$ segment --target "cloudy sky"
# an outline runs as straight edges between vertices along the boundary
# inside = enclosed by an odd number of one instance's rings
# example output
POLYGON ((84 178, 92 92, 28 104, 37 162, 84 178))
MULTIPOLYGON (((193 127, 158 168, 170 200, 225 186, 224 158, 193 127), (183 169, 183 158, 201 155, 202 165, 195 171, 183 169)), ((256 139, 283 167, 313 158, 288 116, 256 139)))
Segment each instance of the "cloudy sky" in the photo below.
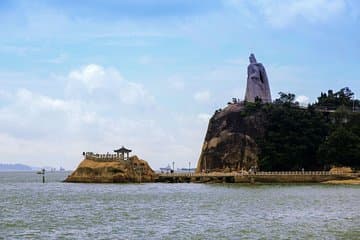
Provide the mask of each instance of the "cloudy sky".
POLYGON ((195 166, 200 152, 208 121, 214 110, 224 106, 233 97, 244 98, 249 53, 254 52, 258 60, 264 64, 268 72, 273 98, 281 91, 295 93, 302 103, 313 102, 321 92, 348 86, 360 97, 360 3, 355 0, 305 0, 301 1, 279 0, 213 0, 201 1, 173 0, 65 1, 11 1, 1 0, 0 8, 0 163, 22 163, 34 166, 51 166, 72 169, 79 165, 82 151, 107 152, 124 145, 149 162, 154 169, 175 162, 175 167, 195 166))

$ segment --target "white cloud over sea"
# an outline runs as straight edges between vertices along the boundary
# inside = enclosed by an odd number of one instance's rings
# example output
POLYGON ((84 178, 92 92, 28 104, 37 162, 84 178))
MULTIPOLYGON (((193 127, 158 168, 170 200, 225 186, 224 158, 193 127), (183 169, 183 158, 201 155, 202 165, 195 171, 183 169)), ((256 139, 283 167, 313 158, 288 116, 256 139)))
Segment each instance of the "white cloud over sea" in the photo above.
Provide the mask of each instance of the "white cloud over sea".
MULTIPOLYGON (((110 152, 120 145, 126 145, 134 149, 134 153, 148 160, 156 167, 167 164, 170 160, 181 162, 180 157, 191 156, 194 165, 200 146, 199 135, 194 138, 194 132, 190 130, 191 115, 180 121, 176 115, 163 118, 166 111, 159 108, 154 98, 143 85, 126 80, 116 68, 108 68, 94 64, 89 64, 72 70, 65 76, 61 77, 66 83, 63 98, 57 98, 23 88, 12 92, 0 91, 0 99, 4 104, 0 105, 0 151, 4 158, 31 165, 50 166, 74 168, 81 158, 81 151, 110 152), (185 130, 183 125, 187 125, 190 128, 185 130), (179 128, 173 128, 176 124, 179 128)), ((197 125, 206 126, 201 121, 197 125)), ((193 120, 199 119, 194 115, 193 120)))

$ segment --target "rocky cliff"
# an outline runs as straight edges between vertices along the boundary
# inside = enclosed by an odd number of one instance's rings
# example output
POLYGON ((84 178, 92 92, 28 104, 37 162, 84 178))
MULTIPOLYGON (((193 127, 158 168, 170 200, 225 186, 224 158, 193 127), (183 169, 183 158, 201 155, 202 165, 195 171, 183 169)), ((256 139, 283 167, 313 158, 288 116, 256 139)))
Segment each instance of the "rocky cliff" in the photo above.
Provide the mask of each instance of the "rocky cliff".
POLYGON ((253 166, 257 166, 259 150, 254 138, 260 137, 264 135, 264 118, 260 113, 246 114, 244 105, 241 103, 232 103, 222 110, 217 110, 210 120, 197 167, 197 172, 208 171, 218 171, 225 172, 247 170, 253 166))
POLYGON ((86 157, 80 164, 77 168, 65 181, 68 182, 97 183, 118 183, 141 182, 150 182, 154 181, 155 173, 150 167, 146 161, 140 159, 136 156, 132 156, 127 160, 111 160, 97 159, 86 157))

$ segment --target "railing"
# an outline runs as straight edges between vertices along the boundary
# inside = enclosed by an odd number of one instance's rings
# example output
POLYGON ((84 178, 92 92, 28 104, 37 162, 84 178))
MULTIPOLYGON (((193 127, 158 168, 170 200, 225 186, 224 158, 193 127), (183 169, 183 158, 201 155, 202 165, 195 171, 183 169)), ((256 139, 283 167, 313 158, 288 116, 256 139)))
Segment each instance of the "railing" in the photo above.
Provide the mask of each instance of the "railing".
POLYGON ((101 158, 118 158, 120 157, 116 154, 112 154, 108 153, 104 154, 100 154, 96 153, 97 154, 90 152, 86 152, 85 155, 86 157, 101 158))
MULTIPOLYGON (((256 175, 330 175, 343 174, 343 172, 341 173, 337 173, 326 171, 275 171, 271 172, 257 172, 256 171, 256 175)), ((255 173, 251 173, 254 174, 255 174, 255 173)))
POLYGON ((259 172, 238 172, 224 173, 220 172, 200 173, 164 173, 158 174, 158 176, 163 177, 222 177, 233 176, 231 177, 238 176, 264 176, 295 175, 313 175, 311 176, 318 175, 338 175, 359 176, 360 174, 360 173, 351 173, 343 172, 337 171, 339 172, 319 171, 277 171, 267 172, 261 171, 259 172))
POLYGON ((128 158, 124 159, 121 155, 107 153, 105 154, 94 153, 90 152, 86 152, 85 154, 85 158, 91 160, 103 162, 114 161, 120 161, 125 160, 128 158))
MULTIPOLYGON (((316 106, 315 109, 316 111, 325 112, 334 112, 339 108, 337 107, 332 107, 320 106, 316 106)), ((354 108, 351 106, 347 106, 348 110, 352 112, 360 112, 360 107, 354 107, 354 108)))

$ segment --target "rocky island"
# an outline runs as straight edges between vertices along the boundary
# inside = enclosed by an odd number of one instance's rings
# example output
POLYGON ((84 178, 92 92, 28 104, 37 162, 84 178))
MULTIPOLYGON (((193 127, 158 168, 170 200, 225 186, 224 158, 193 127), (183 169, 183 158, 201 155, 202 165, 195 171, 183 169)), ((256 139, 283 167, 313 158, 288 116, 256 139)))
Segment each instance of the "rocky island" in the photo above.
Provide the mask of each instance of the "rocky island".
POLYGON ((360 114, 359 109, 360 101, 353 98, 354 94, 349 88, 345 87, 336 92, 329 90, 327 94, 322 92, 317 102, 306 107, 300 106, 296 99, 295 94, 279 92, 280 97, 271 102, 270 86, 264 66, 256 61, 255 57, 252 53, 249 58, 250 62, 248 69, 247 85, 244 102, 234 98, 225 108, 216 110, 209 122, 197 168, 197 172, 227 172, 248 170, 259 171, 327 171, 336 166, 346 166, 357 170, 360 166, 360 114))
POLYGON ((247 84, 244 101, 233 98, 232 102, 229 102, 227 108, 216 110, 209 122, 208 128, 203 145, 197 168, 197 172, 219 171, 225 172, 254 170, 258 167, 258 157, 260 150, 255 139, 264 137, 265 131, 264 126, 266 117, 259 112, 251 114, 247 114, 246 107, 246 103, 253 103, 257 102, 266 103, 271 103, 271 94, 269 82, 265 68, 262 63, 258 63, 254 54, 250 54, 249 59, 249 64, 247 70, 247 84))
POLYGON ((257 166, 258 162, 258 146, 255 141, 255 138, 264 135, 264 129, 263 124, 264 120, 262 115, 256 114, 249 116, 244 116, 244 104, 235 102, 230 104, 225 109, 216 111, 212 118, 210 119, 207 131, 198 163, 197 172, 220 171, 228 172, 246 170, 257 166))
POLYGON ((129 152, 132 151, 123 147, 117 150, 114 150, 116 154, 95 154, 91 152, 83 153, 84 158, 77 168, 72 174, 68 176, 65 182, 99 183, 120 183, 143 182, 153 182, 156 176, 154 172, 146 161, 138 158, 136 155, 129 157, 129 152))

